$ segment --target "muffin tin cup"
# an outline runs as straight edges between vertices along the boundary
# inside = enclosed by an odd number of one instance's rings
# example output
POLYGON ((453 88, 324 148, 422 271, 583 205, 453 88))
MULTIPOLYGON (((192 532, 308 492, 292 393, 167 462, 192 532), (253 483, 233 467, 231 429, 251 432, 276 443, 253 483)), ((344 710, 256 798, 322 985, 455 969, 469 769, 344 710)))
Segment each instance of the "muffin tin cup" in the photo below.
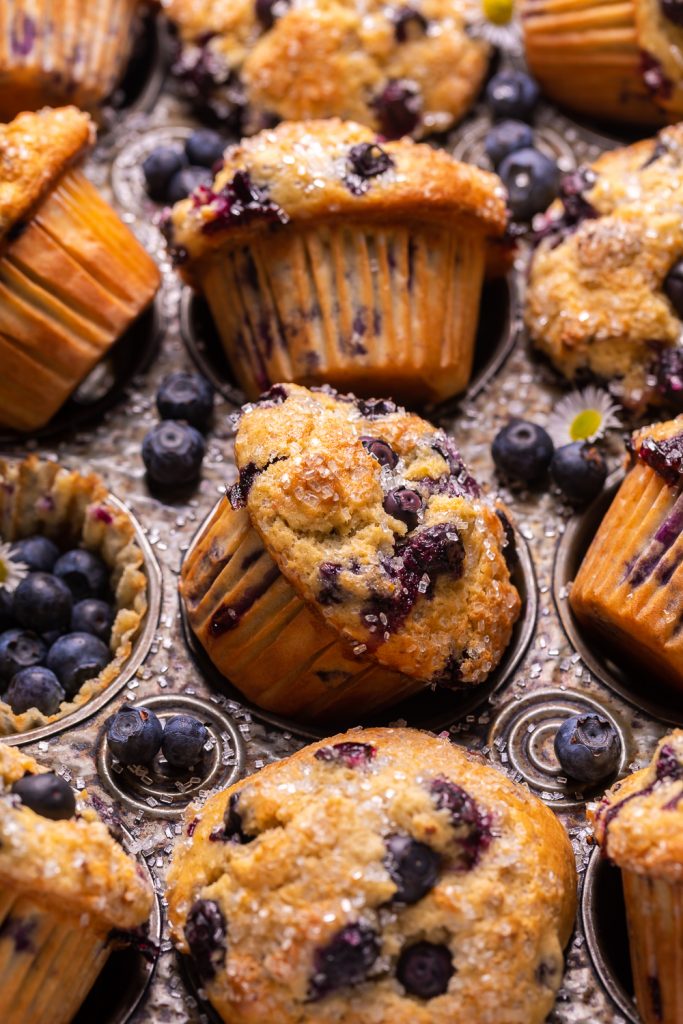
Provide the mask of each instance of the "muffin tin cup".
POLYGON ((73 712, 45 726, 2 737, 2 742, 8 745, 21 746, 39 741, 71 728, 89 718, 103 707, 133 679, 148 653, 158 626, 162 597, 162 574, 152 548, 136 518, 120 500, 110 494, 106 500, 129 518, 135 530, 135 541, 143 554, 143 567, 147 581, 147 609, 139 632, 134 640, 131 653, 112 683, 73 712))
POLYGON ((121 116, 149 113, 154 107, 163 87, 171 50, 171 43, 168 25, 163 15, 150 11, 143 16, 138 37, 124 75, 105 104, 102 112, 103 128, 115 128, 121 116))
POLYGON ((570 520, 557 546, 553 568, 553 593, 555 605, 563 627, 571 643, 592 673, 603 683, 646 714, 673 725, 683 725, 683 701, 680 693, 662 683, 655 689, 652 683, 652 675, 624 655, 609 648, 601 637, 594 635, 575 617, 568 600, 569 590, 589 546, 618 490, 623 477, 619 473, 617 478, 611 477, 602 494, 587 509, 570 520))

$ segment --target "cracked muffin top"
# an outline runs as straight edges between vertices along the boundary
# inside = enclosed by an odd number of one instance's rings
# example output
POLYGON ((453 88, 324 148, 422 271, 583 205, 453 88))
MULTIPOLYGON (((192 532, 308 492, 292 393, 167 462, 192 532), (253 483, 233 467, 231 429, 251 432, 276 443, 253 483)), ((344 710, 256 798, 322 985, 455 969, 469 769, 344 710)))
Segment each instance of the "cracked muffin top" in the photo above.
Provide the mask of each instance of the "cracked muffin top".
POLYGON ((169 874, 169 919, 178 946, 193 957, 208 997, 226 1022, 244 1024, 272 1020, 282 1024, 457 1024, 540 1024, 551 1010, 563 973, 562 950, 571 932, 575 909, 575 866, 570 841, 552 812, 528 791, 443 738, 408 729, 356 729, 315 744, 216 795, 188 819, 187 837, 177 845, 169 874))
POLYGON ((589 813, 597 839, 605 854, 621 868, 677 882, 683 881, 683 730, 677 729, 661 740, 650 764, 612 787, 597 806, 591 808, 589 813))
POLYGON ((228 4, 219 0, 162 0, 167 14, 179 31, 180 47, 174 68, 191 98, 242 134, 250 134, 277 121, 337 116, 357 120, 389 137, 445 131, 467 111, 477 95, 488 66, 489 44, 467 34, 466 5, 462 0, 414 0, 409 4, 376 0, 233 0, 228 4))
POLYGON ((481 682, 501 659, 520 609, 520 598, 511 580, 505 554, 512 555, 513 533, 503 511, 484 498, 449 437, 420 418, 385 400, 360 400, 325 390, 313 391, 294 385, 277 385, 258 403, 244 407, 237 432, 235 450, 240 479, 229 494, 233 507, 245 506, 269 553, 290 584, 360 654, 421 680, 460 685, 481 682))
POLYGON ((526 307, 526 320, 533 342, 568 379, 590 375, 609 381, 612 392, 626 405, 637 410, 664 400, 681 405, 683 356, 681 344, 683 304, 683 124, 662 130, 656 138, 603 154, 595 164, 565 178, 562 187, 563 201, 552 205, 539 232, 541 239, 532 260, 526 307))

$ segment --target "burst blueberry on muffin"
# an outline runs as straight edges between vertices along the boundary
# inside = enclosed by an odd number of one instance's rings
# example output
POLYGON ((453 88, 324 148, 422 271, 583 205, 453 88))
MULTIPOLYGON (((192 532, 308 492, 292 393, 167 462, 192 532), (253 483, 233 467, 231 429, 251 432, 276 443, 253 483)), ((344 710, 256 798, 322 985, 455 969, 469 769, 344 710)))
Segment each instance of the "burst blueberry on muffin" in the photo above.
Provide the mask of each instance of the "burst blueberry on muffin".
POLYGON ((93 127, 89 117, 72 107, 21 114, 12 123, 0 126, 0 396, 0 426, 29 432, 44 425, 154 297, 161 277, 152 259, 76 165, 93 140, 93 127))
POLYGON ((450 128, 471 107, 486 73, 489 45, 467 35, 466 5, 458 0, 417 0, 410 4, 349 0, 239 0, 226 5, 203 0, 163 0, 166 12, 179 31, 180 50, 174 69, 184 83, 186 92, 200 107, 244 135, 279 121, 337 116, 357 120, 393 139, 405 134, 420 136, 450 128))
POLYGON ((0 1009, 2 1024, 70 1024, 109 956, 115 936, 141 927, 148 921, 154 895, 135 861, 124 852, 87 802, 87 792, 76 794, 62 777, 46 771, 26 754, 0 744, 0 1009))
POLYGON ((683 222, 676 211, 683 196, 683 124, 661 130, 658 137, 603 154, 594 165, 564 178, 561 201, 549 209, 532 262, 526 300, 526 321, 534 345, 569 379, 594 378, 609 382, 611 392, 625 405, 637 411, 664 402, 683 407, 683 350, 680 343, 683 308, 683 222))
POLYGON ((632 441, 633 462, 583 561, 570 592, 570 604, 575 615, 587 628, 603 637, 623 658, 625 653, 650 672, 679 689, 683 686, 683 418, 645 428, 634 435, 632 441))
POLYGON ((103 101, 111 95, 123 74, 135 34, 137 14, 141 6, 140 0, 57 0, 48 6, 37 5, 29 0, 15 0, 4 6, 0 27, 0 119, 9 119, 23 111, 37 110, 44 106, 71 103, 96 115, 103 101))
POLYGON ((317 743, 210 798, 188 825, 188 838, 177 845, 169 874, 169 917, 178 947, 193 958, 203 989, 223 1020, 235 1024, 276 1021, 280 1024, 432 1024, 437 1021, 452 1024, 540 1024, 552 1009, 563 974, 562 951, 572 930, 576 902, 574 857, 566 833, 551 811, 528 792, 445 739, 408 729, 354 730, 317 743))
POLYGON ((258 705, 304 718, 323 719, 340 714, 357 715, 391 704, 431 683, 468 687, 486 679, 502 658, 521 605, 506 562, 509 524, 502 510, 483 497, 451 441, 443 432, 385 400, 358 400, 329 391, 312 392, 294 385, 279 385, 260 402, 244 408, 236 438, 237 483, 219 505, 182 568, 181 591, 192 628, 219 670, 258 705))
POLYGON ((678 120, 683 113, 683 65, 680 58, 683 45, 683 18, 678 0, 635 0, 629 3, 612 0, 600 3, 572 1, 559 5, 551 0, 523 0, 521 10, 527 62, 546 94, 553 100, 572 110, 594 118, 611 119, 631 125, 655 125, 678 120))
POLYGON ((677 730, 661 740, 650 764, 613 787, 590 813, 597 839, 605 855, 621 869, 627 913, 630 950, 638 1008, 644 1024, 679 1024, 683 1010, 683 808, 683 730, 677 730))
POLYGON ((227 356, 248 398, 253 398, 277 380, 307 385, 327 383, 363 394, 389 394, 415 402, 449 397, 465 388, 470 378, 487 243, 504 235, 506 220, 504 189, 497 177, 409 139, 384 144, 370 129, 357 124, 333 120, 283 124, 228 149, 212 189, 199 187, 190 198, 176 205, 165 227, 183 279, 206 295, 227 356))

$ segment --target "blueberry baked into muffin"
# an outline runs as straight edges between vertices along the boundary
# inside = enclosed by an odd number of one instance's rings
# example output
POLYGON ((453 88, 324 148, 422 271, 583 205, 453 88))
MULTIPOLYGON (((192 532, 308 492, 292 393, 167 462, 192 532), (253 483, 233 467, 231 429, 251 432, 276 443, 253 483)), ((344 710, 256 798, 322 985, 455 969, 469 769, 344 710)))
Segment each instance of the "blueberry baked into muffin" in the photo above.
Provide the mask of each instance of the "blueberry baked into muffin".
POLYGON ((330 391, 312 392, 294 385, 278 385, 259 402, 243 408, 234 447, 239 480, 217 507, 183 565, 180 588, 191 627, 216 667, 257 705, 307 719, 326 719, 341 714, 357 716, 393 703, 431 683, 452 687, 472 686, 485 680, 502 658, 520 609, 520 596, 511 581, 506 556, 512 557, 514 535, 503 510, 484 498, 448 436, 387 400, 360 400, 330 391))
POLYGON ((683 416, 674 420, 645 428, 634 434, 631 442, 632 458, 631 466, 584 559, 571 589, 569 599, 573 613, 590 630, 598 634, 623 657, 625 652, 648 671, 677 688, 683 687, 683 416))
POLYGON ((454 160, 448 153, 406 139, 385 143, 363 125, 336 120, 284 123, 227 149, 212 188, 201 187, 174 208, 166 224, 166 233, 182 279, 205 294, 229 360, 248 398, 252 399, 278 380, 308 385, 326 383, 362 394, 389 394, 415 402, 446 398, 464 389, 470 378, 487 243, 502 236, 506 226, 505 192, 497 176, 454 160))
POLYGON ((630 950, 638 1009, 644 1024, 678 1024, 683 1017, 683 803, 683 730, 676 730, 661 740, 650 764, 612 787, 600 803, 589 811, 602 852, 621 869, 627 913, 630 950))
POLYGON ((204 111, 241 134, 250 134, 279 121, 338 116, 359 121, 391 139, 410 133, 418 137, 447 130, 466 113, 476 97, 488 67, 489 45, 468 35, 467 4, 459 0, 414 0, 409 4, 371 0, 238 0, 222 4, 209 0, 164 0, 164 7, 179 35, 179 51, 174 68, 190 98, 204 111))
POLYGON ((70 1024, 107 960, 114 942, 146 924, 153 906, 153 891, 135 861, 123 850, 88 803, 86 791, 76 794, 62 777, 42 769, 31 757, 0 743, 0 1017, 4 1024, 70 1024))
POLYGON ((187 838, 177 844, 168 877, 169 918, 178 947, 192 958, 206 994, 225 1024, 254 1024, 268 1020, 294 1024, 541 1024, 552 1008, 563 974, 562 950, 572 931, 576 902, 574 857, 566 833, 551 811, 534 796, 447 740, 409 729, 354 730, 317 743, 210 798, 189 822, 187 838))
POLYGON ((655 125, 678 120, 683 113, 683 16, 678 0, 607 0, 603 3, 592 0, 522 0, 521 12, 527 62, 548 97, 572 110, 593 118, 614 120, 630 125, 655 125))
POLYGON ((663 129, 656 138, 602 154, 596 163, 564 178, 561 201, 551 206, 538 233, 541 238, 532 259, 526 299, 526 322, 534 345, 569 379, 596 378, 609 382, 610 390, 624 405, 636 411, 665 402, 683 408, 683 349, 681 343, 683 308, 683 223, 678 210, 683 198, 683 124, 663 129))
POLYGON ((113 503, 101 479, 94 474, 78 473, 32 456, 22 462, 0 461, 0 541, 3 549, 0 576, 0 735, 8 735, 51 724, 78 709, 116 679, 129 655, 147 609, 147 579, 132 520, 121 507, 113 503))
POLYGON ((9 119, 21 112, 37 110, 47 105, 57 106, 70 103, 97 116, 103 102, 110 96, 123 75, 135 35, 137 17, 142 5, 139 0, 56 0, 48 5, 40 5, 31 0, 12 0, 3 4, 0 20, 0 119, 9 119))
POLYGON ((90 117, 72 107, 21 114, 9 124, 0 125, 0 387, 0 426, 28 432, 44 426, 126 329, 151 302, 161 281, 152 259, 77 166, 95 137, 90 117))

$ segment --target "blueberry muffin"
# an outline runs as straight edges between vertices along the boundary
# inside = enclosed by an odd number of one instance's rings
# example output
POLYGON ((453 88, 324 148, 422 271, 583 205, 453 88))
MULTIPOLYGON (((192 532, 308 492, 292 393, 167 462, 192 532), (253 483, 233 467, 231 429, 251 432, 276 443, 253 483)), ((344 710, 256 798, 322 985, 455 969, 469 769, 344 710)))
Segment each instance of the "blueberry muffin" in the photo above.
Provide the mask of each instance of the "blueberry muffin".
POLYGON ((393 703, 431 683, 465 688, 484 681, 501 660, 520 610, 520 597, 511 581, 506 556, 512 557, 513 532, 503 510, 484 498, 448 436, 387 400, 356 400, 353 396, 279 385, 258 403, 243 407, 234 449, 240 479, 216 508, 183 565, 180 588, 191 627, 218 669, 259 706, 310 720, 362 714, 393 703))
POLYGON ((19 733, 50 724, 70 714, 115 681, 129 656, 147 610, 148 583, 132 520, 119 504, 113 501, 98 475, 75 472, 32 456, 20 463, 0 459, 0 541, 2 545, 0 572, 0 735, 19 733), (105 598, 109 605, 105 631, 98 630, 97 607, 84 617, 83 603, 101 605, 105 598), (44 666, 59 680, 25 678, 23 671, 44 666), (8 592, 7 569, 17 576, 13 593, 8 592))
POLYGON ((548 97, 572 110, 593 118, 609 119, 630 125, 655 125, 678 120, 683 113, 683 17, 677 0, 609 0, 600 3, 581 0, 522 0, 521 9, 527 62, 548 97))
POLYGON ((683 730, 677 730, 662 739, 650 765, 613 786, 600 803, 590 811, 597 839, 605 855, 621 869, 627 913, 630 950, 638 1009, 644 1024, 680 1024, 683 1012, 683 811, 683 730))
POLYGON ((489 45, 468 35, 467 4, 458 0, 417 0, 410 4, 352 0, 238 0, 229 4, 200 0, 164 0, 165 11, 179 32, 179 53, 173 70, 183 81, 186 93, 202 109, 241 134, 251 134, 280 120, 299 120, 337 116, 361 122, 389 139, 411 134, 419 137, 449 129, 471 107, 487 71, 489 45))
POLYGON ((45 425, 108 350, 152 300, 161 280, 155 263, 76 165, 94 139, 91 118, 72 107, 21 114, 12 123, 0 126, 0 402, 0 426, 30 432, 45 425))
POLYGON ((572 931, 576 902, 574 857, 566 833, 551 811, 527 791, 447 740, 409 729, 354 730, 317 743, 210 798, 189 822, 188 837, 176 846, 168 878, 169 917, 176 942, 192 959, 208 998, 226 1024, 255 1024, 268 1020, 291 1024, 542 1024, 553 1006, 563 972, 562 950, 572 931))
POLYGON ((624 658, 624 653, 661 681, 678 688, 683 688, 683 454, 683 416, 675 420, 642 429, 633 435, 631 466, 584 559, 571 589, 569 600, 574 614, 587 628, 600 636, 624 658))
POLYGON ((4 1024, 70 1024, 109 956, 113 942, 147 923, 152 907, 154 894, 135 861, 126 854, 88 804, 85 790, 76 795, 64 779, 45 770, 30 757, 0 743, 0 999, 0 1018, 4 1024))
POLYGON ((623 404, 637 411, 664 401, 683 408, 683 350, 680 344, 683 302, 683 222, 678 214, 678 203, 683 201, 683 124, 661 130, 658 137, 603 154, 593 166, 567 176, 562 183, 562 200, 551 207, 539 230, 539 242, 532 260, 526 300, 526 320, 533 344, 569 379, 595 378, 609 382, 610 389, 623 404))
POLYGON ((497 176, 454 160, 447 152, 405 140, 386 143, 362 125, 333 120, 285 123, 228 149, 212 188, 201 187, 174 208, 165 229, 182 278, 206 296, 228 358, 248 399, 280 380, 308 385, 327 383, 366 395, 381 393, 416 402, 446 398, 466 388, 471 372, 487 242, 502 237, 506 226, 505 192, 497 176))
POLYGON ((0 26, 0 119, 9 119, 24 111, 35 111, 46 105, 58 106, 70 103, 97 115, 103 102, 113 92, 124 72, 135 32, 140 0, 56 0, 48 5, 40 5, 31 0, 14 0, 4 5, 0 26))

